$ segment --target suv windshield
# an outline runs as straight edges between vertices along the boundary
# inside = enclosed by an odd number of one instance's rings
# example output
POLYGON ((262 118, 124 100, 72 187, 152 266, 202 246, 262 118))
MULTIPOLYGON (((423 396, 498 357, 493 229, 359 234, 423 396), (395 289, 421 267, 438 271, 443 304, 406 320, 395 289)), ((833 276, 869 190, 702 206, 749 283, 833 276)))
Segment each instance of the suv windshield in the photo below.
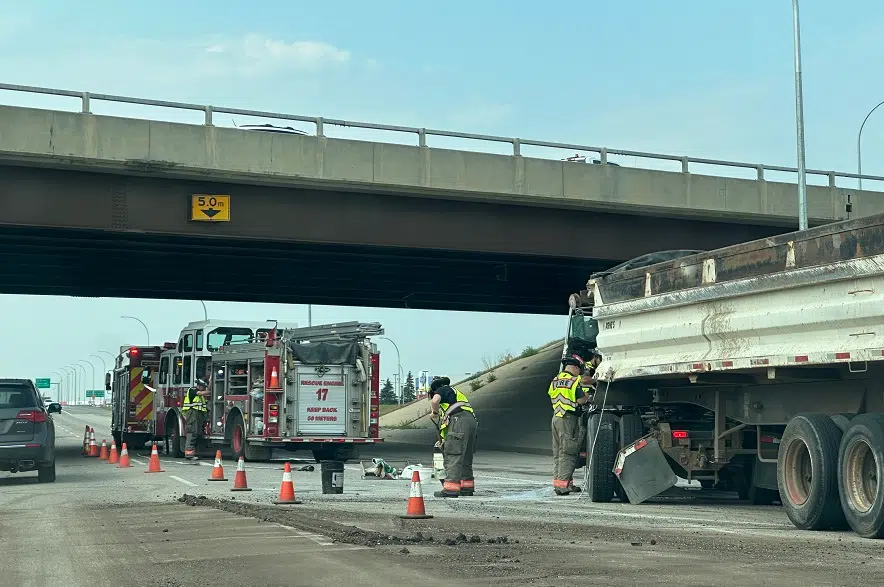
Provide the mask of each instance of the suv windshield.
POLYGON ((36 401, 36 397, 31 388, 25 384, 15 383, 0 383, 0 409, 15 409, 39 407, 36 401))

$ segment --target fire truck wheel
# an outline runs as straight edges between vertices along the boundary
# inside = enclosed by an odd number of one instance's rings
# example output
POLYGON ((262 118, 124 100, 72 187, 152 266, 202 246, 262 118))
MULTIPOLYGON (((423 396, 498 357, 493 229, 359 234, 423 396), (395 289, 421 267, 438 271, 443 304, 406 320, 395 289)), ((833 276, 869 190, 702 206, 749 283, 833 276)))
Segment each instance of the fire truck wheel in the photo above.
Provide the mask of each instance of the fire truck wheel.
POLYGON ((166 438, 167 454, 171 454, 173 458, 184 458, 183 443, 179 428, 179 424, 177 420, 177 416, 171 416, 166 419, 165 430, 169 432, 166 438))
POLYGON ((245 441, 246 437, 244 422, 241 416, 237 416, 233 422, 230 439, 231 443, 231 447, 235 461, 242 457, 247 461, 266 461, 270 459, 271 453, 271 449, 262 447, 251 446, 245 441))

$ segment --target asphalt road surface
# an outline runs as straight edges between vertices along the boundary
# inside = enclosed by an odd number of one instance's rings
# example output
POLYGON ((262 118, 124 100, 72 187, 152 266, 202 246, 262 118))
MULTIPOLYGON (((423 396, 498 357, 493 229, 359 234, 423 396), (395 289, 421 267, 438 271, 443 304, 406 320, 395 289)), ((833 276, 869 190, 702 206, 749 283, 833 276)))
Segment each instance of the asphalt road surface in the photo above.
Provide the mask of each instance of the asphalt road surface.
MULTIPOLYGON (((58 480, 52 484, 36 484, 36 474, 0 475, 0 585, 78 586, 303 585, 432 585, 436 584, 521 585, 599 584, 610 585, 777 585, 806 587, 820 585, 879 585, 884 574, 884 541, 864 540, 849 532, 800 532, 791 526, 780 507, 758 507, 737 503, 732 495, 682 490, 640 506, 592 503, 584 496, 553 497, 549 479, 550 457, 491 451, 476 454, 477 496, 447 501, 431 497, 438 484, 423 468, 423 492, 430 520, 403 520, 410 483, 362 478, 359 463, 347 463, 343 495, 322 495, 319 465, 312 471, 298 471, 307 461, 294 463, 295 488, 303 506, 275 506, 269 503, 278 493, 283 471, 280 462, 246 464, 250 492, 230 493, 236 465, 228 457, 223 461, 228 482, 209 482, 212 458, 195 465, 162 456, 163 473, 147 474, 147 451, 133 455, 133 469, 123 469, 78 455, 84 425, 95 426, 97 437, 107 436, 109 413, 101 408, 74 407, 55 417, 58 433, 58 480)), ((394 465, 431 464, 432 454, 406 446, 386 446, 362 457, 380 456, 394 465)))

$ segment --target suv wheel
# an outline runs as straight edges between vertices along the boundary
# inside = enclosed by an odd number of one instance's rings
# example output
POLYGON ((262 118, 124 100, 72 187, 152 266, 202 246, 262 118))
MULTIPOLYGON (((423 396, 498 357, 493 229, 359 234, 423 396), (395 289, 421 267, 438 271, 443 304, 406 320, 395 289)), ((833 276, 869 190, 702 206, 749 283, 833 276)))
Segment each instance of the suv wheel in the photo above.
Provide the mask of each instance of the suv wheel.
POLYGON ((38 482, 41 483, 54 482, 56 479, 55 461, 54 460, 48 465, 38 467, 38 482))

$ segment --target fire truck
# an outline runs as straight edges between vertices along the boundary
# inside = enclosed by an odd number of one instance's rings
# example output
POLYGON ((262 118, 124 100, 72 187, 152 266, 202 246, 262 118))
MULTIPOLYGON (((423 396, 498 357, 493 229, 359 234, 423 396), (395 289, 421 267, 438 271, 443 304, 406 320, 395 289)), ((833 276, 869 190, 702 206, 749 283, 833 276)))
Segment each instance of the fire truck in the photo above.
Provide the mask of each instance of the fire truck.
MULTIPOLYGON (((228 341, 210 353, 203 372, 198 361, 196 373, 205 373, 212 395, 209 402, 209 415, 200 449, 230 447, 236 460, 241 456, 250 461, 269 460, 274 449, 293 451, 310 450, 316 460, 350 460, 358 457, 358 445, 379 442, 379 353, 369 337, 385 333, 379 323, 346 322, 302 328, 270 328, 246 340, 228 341)), ((164 408, 158 415, 164 422, 163 429, 168 453, 182 458, 185 439, 184 419, 180 409, 183 395, 188 386, 169 384, 169 380, 184 378, 164 372, 162 365, 182 365, 184 361, 176 347, 163 353, 159 377, 164 408)))
POLYGON ((111 394, 112 419, 111 434, 120 448, 124 441, 130 449, 140 448, 146 443, 156 438, 156 407, 155 394, 151 385, 160 362, 162 348, 154 346, 121 347, 116 359, 113 372, 105 373, 105 387, 111 394))

